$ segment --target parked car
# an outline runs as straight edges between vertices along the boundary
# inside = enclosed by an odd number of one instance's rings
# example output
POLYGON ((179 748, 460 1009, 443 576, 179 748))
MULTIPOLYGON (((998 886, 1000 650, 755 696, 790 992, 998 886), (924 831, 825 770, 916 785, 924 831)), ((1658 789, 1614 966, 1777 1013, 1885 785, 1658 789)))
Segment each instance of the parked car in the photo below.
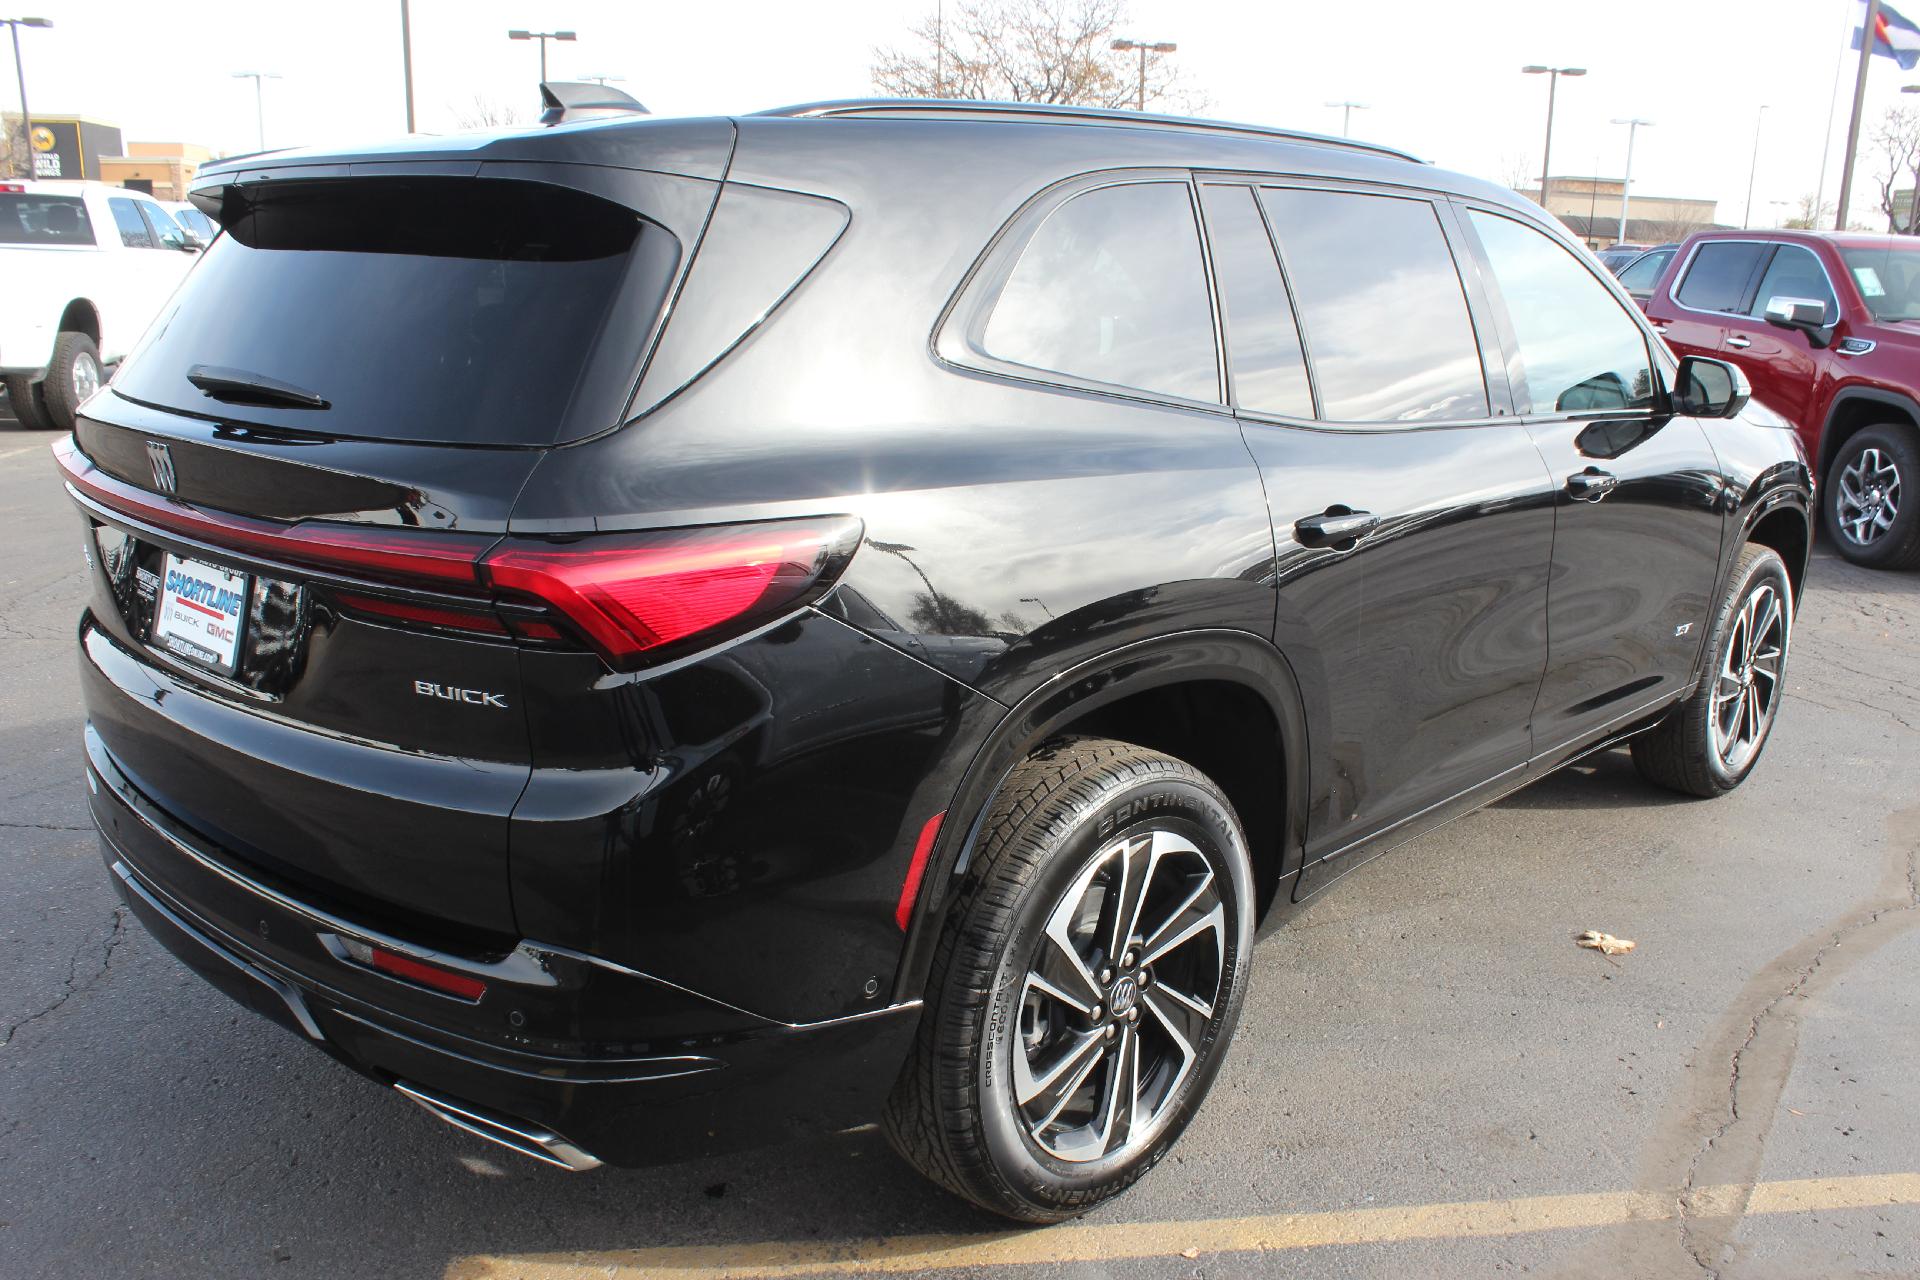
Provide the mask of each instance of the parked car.
POLYGON ((0 181, 0 378, 4 378, 15 418, 26 428, 72 430, 78 405, 105 381, 105 370, 130 350, 188 270, 199 249, 155 200, 140 193, 93 182, 0 181))
POLYGON ((1623 289, 1643 309, 1678 248, 1678 242, 1653 247, 1639 253, 1615 272, 1623 289))
POLYGON ((114 885, 149 931, 216 985, 459 1127, 553 1164, 639 1163, 881 1118, 899 1152, 930 1177, 992 1211, 1029 1222, 1067 1218, 1125 1189, 1165 1155, 1204 1098, 1244 1005, 1254 930, 1373 854, 1614 742, 1659 785, 1711 797, 1749 778, 1774 722, 1809 540, 1810 481, 1794 436, 1715 358, 1673 359, 1612 279, 1551 219, 1512 192, 1376 147, 1282 130, 1029 104, 829 103, 731 119, 615 118, 377 151, 285 153, 207 166, 193 192, 224 229, 152 335, 56 450, 86 525, 92 591, 79 629, 89 796, 114 885))
POLYGON ((203 247, 211 243, 220 228, 206 214, 188 202, 177 202, 162 202, 163 206, 173 218, 176 223, 203 247))
POLYGON ((1646 251, 1650 246, 1622 241, 1597 252, 1596 257, 1601 264, 1617 276, 1622 268, 1646 251))
POLYGON ((1839 553, 1856 564, 1889 569, 1920 567, 1920 497, 1908 485, 1920 484, 1920 295, 1920 243, 1905 237, 1779 230, 1701 233, 1687 239, 1645 308, 1676 353, 1722 357, 1744 368, 1759 399, 1794 424, 1825 483, 1822 501, 1827 531, 1839 553))

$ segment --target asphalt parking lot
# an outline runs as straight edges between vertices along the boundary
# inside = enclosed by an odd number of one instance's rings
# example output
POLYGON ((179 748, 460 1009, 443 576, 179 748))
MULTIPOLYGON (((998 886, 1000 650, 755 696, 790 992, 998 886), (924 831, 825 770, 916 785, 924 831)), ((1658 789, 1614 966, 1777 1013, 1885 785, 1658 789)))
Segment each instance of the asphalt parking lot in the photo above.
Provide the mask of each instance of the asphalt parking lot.
POLYGON ((83 583, 76 527, 40 436, 0 424, 0 1063, 0 1276, 383 1277, 415 1278, 825 1275, 935 1271, 996 1276, 1477 1275, 1514 1270, 1559 1277, 1915 1275, 1920 1265, 1920 576, 1869 574, 1819 552, 1796 630, 1785 704, 1766 758, 1745 788, 1720 802, 1684 801, 1643 786, 1623 751, 1605 754, 1375 861, 1334 886, 1259 949, 1246 1017, 1213 1096, 1172 1157, 1128 1196, 1074 1225, 1027 1232, 982 1217, 913 1176, 873 1131, 696 1164, 575 1176, 541 1168, 454 1132, 229 1002, 162 951, 117 907, 85 816, 73 634, 83 583), (1637 940, 1637 951, 1613 961, 1572 944, 1586 927, 1637 940))

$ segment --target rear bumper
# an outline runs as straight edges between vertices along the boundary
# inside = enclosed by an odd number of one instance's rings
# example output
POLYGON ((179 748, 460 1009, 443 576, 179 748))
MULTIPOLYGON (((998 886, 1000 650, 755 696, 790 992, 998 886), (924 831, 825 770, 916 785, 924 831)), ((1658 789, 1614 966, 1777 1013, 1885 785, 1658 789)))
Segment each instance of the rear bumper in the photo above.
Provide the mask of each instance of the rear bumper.
POLYGON ((825 1022, 795 1025, 765 1019, 607 961, 527 941, 503 956, 456 956, 426 949, 308 904, 261 880, 173 820, 125 774, 93 729, 86 730, 90 802, 115 887, 150 934, 214 985, 359 1072, 401 1091, 450 1123, 564 1167, 649 1164, 861 1124, 876 1117, 918 1023, 917 1001, 825 1022), (366 970, 340 957, 342 937, 396 949, 483 978, 488 989, 478 1001, 462 1001, 366 970))

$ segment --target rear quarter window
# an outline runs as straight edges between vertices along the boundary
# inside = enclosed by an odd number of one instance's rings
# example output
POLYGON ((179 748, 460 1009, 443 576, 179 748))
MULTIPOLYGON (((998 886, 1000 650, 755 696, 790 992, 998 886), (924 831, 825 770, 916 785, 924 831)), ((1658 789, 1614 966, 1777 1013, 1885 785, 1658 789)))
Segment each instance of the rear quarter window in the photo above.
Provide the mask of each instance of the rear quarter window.
POLYGON ((1771 246, 1753 242, 1737 241, 1708 241, 1702 243, 1687 266, 1685 275, 1675 292, 1675 299, 1683 306, 1700 311, 1741 312, 1744 297, 1762 258, 1771 246))
POLYGON ((82 198, 77 197, 20 193, 0 193, 0 244, 33 245, 94 245, 96 241, 91 221, 82 198))

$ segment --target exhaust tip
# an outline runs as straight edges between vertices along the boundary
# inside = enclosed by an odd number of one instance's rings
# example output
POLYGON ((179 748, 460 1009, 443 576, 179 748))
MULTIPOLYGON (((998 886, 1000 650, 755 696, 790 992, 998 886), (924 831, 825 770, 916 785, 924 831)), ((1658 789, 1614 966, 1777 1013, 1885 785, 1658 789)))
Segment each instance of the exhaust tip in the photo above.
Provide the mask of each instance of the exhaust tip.
POLYGON ((457 1128, 538 1161, 574 1172, 585 1172, 601 1167, 602 1162, 566 1139, 547 1129, 470 1104, 405 1081, 395 1080, 393 1088, 443 1121, 457 1128))

